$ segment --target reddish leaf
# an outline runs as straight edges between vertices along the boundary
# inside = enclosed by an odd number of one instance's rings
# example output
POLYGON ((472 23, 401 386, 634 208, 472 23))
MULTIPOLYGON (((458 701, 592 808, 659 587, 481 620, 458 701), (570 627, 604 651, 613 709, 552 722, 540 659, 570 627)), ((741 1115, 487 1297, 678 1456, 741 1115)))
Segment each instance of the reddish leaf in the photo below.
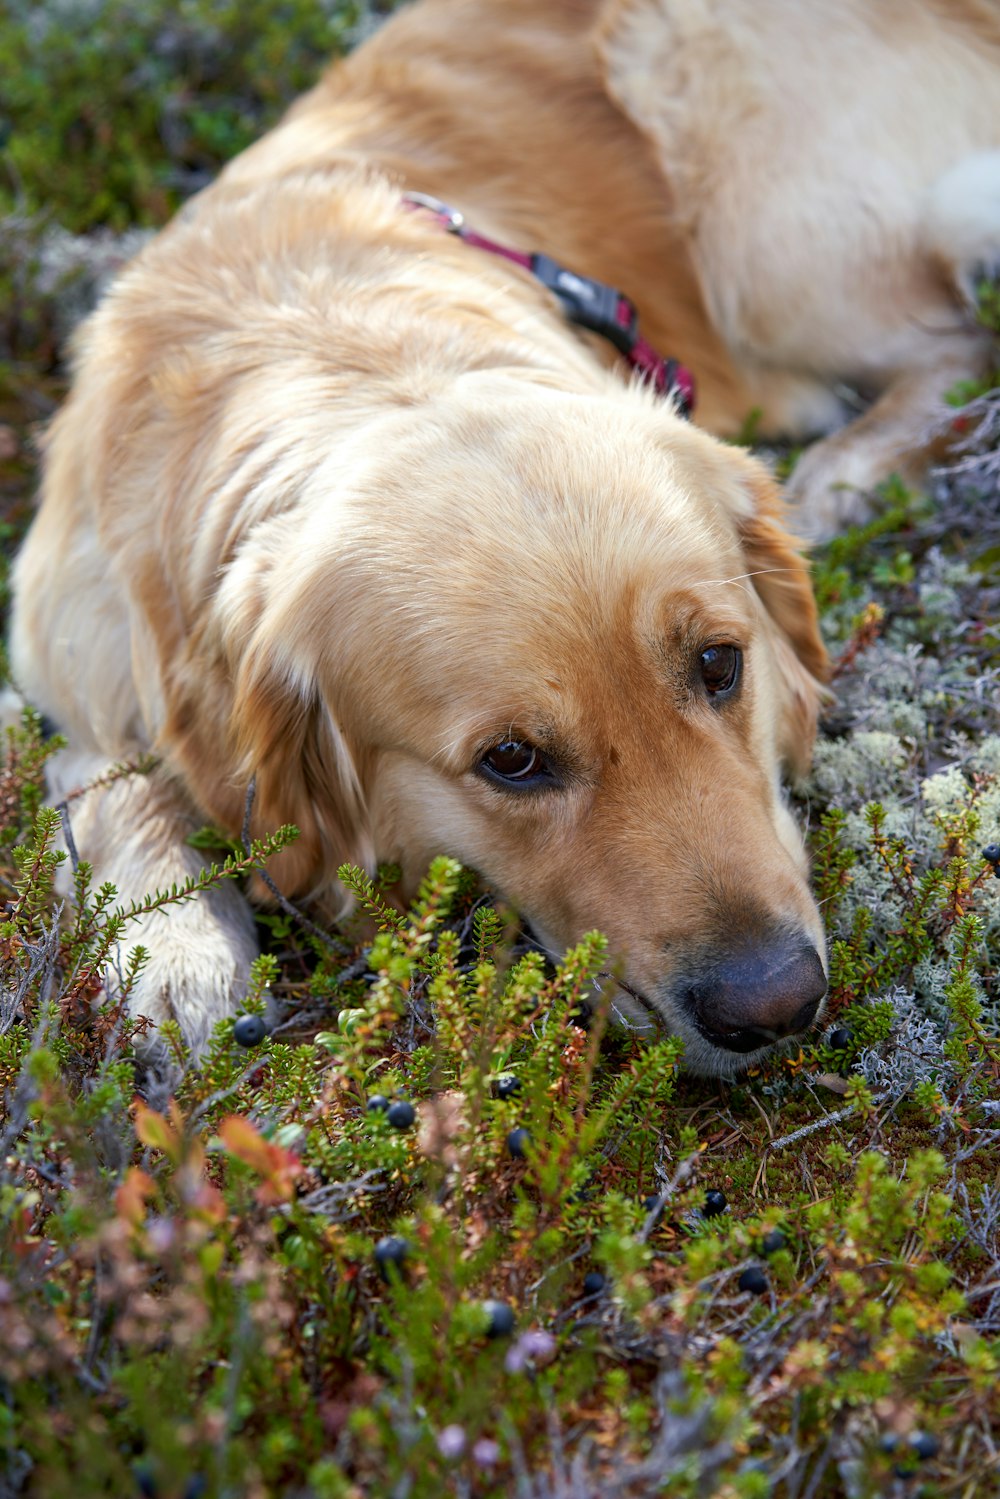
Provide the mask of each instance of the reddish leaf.
POLYGON ((145 1216, 146 1201, 156 1192, 156 1184, 146 1172, 136 1167, 130 1167, 115 1194, 116 1214, 134 1227, 139 1227, 145 1216))
POLYGON ((256 1194, 261 1204, 270 1205, 291 1199, 294 1188, 294 1180, 303 1170, 300 1159, 290 1151, 266 1141, 253 1124, 243 1116, 228 1116, 219 1126, 219 1134, 228 1152, 255 1170, 264 1179, 256 1194))

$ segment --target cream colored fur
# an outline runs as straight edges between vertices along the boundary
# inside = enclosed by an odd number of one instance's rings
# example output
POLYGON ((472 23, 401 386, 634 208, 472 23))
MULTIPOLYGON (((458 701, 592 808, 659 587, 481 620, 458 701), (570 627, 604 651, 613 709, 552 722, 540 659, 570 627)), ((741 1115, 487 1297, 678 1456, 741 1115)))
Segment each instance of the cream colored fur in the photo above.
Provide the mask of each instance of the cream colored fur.
POLYGON ((684 226, 712 322, 775 429, 800 438, 839 427, 849 414, 836 397, 840 382, 878 397, 869 413, 805 455, 788 489, 806 533, 825 537, 870 513, 872 487, 892 471, 918 479, 948 413, 943 398, 957 380, 981 374, 992 356, 991 341, 973 319, 974 283, 1000 269, 1000 7, 990 3, 835 0, 809 6, 790 0, 612 0, 602 19, 601 43, 610 90, 655 147, 684 226))
MULTIPOLYGON (((293 820, 303 833, 274 869, 286 890, 335 916, 346 904, 334 873, 341 860, 399 859, 411 885, 439 851, 464 859, 520 906, 553 951, 597 925, 608 933, 622 981, 617 1007, 645 1030, 659 1020, 684 1034, 695 1066, 727 1072, 742 1064, 694 1027, 683 996, 741 943, 787 938, 823 949, 800 839, 778 789, 781 766, 807 764, 826 667, 807 576, 765 471, 628 384, 605 347, 572 331, 539 284, 400 207, 404 187, 451 199, 483 231, 629 290, 652 342, 695 368, 705 426, 732 435, 755 404, 767 431, 831 430, 843 417, 838 382, 855 381, 879 395, 869 412, 814 448, 795 473, 798 522, 819 533, 864 512, 865 499, 840 487, 927 462, 927 426, 951 380, 981 367, 987 346, 968 313, 978 267, 992 268, 999 242, 997 13, 993 5, 704 0, 421 0, 331 74, 266 138, 236 161, 128 269, 77 340, 75 389, 48 436, 41 511, 16 568, 12 650, 19 685, 69 735, 57 793, 144 749, 162 757, 157 773, 90 791, 72 805, 77 844, 96 872, 134 898, 198 868, 184 836, 206 818, 238 832, 250 777, 257 777, 256 832, 293 820), (537 744, 559 769, 553 785, 526 796, 488 781, 482 755, 509 737, 537 744), (743 649, 745 680, 731 704, 710 703, 699 678, 700 652, 720 639, 743 649)), ((239 1005, 254 947, 249 910, 230 888, 145 923, 133 934, 153 951, 133 1003, 156 1021, 175 1014, 196 1052, 216 1019, 239 1005)))

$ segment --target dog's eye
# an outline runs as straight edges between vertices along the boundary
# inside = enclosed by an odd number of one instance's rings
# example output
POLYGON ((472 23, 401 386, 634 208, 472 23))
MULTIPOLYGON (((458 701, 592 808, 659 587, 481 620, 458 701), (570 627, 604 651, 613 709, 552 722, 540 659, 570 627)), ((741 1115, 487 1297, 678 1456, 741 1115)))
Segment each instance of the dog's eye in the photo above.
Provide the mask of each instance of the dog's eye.
POLYGON ((496 745, 481 758, 480 767, 492 778, 517 786, 536 785, 544 779, 552 779, 552 772, 543 754, 527 741, 507 740, 496 745))
POLYGON ((703 683, 710 696, 717 696, 729 693, 734 689, 740 678, 742 663, 742 652, 735 646, 727 644, 719 644, 708 648, 700 654, 700 672, 703 683))

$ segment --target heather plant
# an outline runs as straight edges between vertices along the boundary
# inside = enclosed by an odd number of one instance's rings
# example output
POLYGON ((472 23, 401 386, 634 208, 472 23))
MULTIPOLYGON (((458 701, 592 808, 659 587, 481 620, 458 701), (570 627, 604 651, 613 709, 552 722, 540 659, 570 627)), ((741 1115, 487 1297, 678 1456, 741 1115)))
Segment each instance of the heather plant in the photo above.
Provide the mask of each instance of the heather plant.
POLYGON ((65 0, 43 7, 26 0, 10 0, 0 34, 0 73, 3 77, 2 123, 6 170, 0 181, 0 212, 46 213, 57 203, 60 225, 77 234, 103 225, 113 229, 163 222, 183 197, 206 183, 224 162, 259 136, 296 95, 312 84, 330 57, 342 50, 360 20, 360 7, 351 0, 287 0, 279 9, 263 0, 170 0, 65 0))
MULTIPOLYGON (((94 1492, 201 1493, 509 1493, 512 1482, 557 1494, 560 1471, 575 1473, 585 1491, 761 1494, 782 1471, 811 1475, 822 1493, 850 1474, 853 1493, 872 1493, 895 1471, 933 1463, 921 1451, 987 1419, 998 1351, 962 1291, 995 1273, 995 1204, 978 1172, 995 1139, 979 1107, 997 1045, 969 991, 978 950, 973 916, 955 921, 950 996, 955 1022, 930 1094, 917 1076, 855 1076, 834 1115, 815 1100, 829 1061, 823 1044, 723 1092, 679 1075, 677 1042, 641 1045, 605 1030, 609 988, 604 940, 593 934, 550 970, 535 952, 511 953, 504 921, 452 861, 438 860, 406 913, 357 869, 341 873, 376 927, 362 944, 367 969, 348 961, 350 1004, 328 993, 329 1029, 282 1041, 280 1025, 252 1050, 237 1043, 239 1021, 218 1026, 205 1060, 155 1105, 156 1080, 136 1076, 119 992, 71 1002, 80 967, 80 920, 48 952, 3 1037, 6 1096, 0 1320, 9 1360, 4 1369, 6 1483, 32 1493, 67 1494, 83 1470, 94 1492), (908 1119, 902 1152, 887 1142, 886 1115, 908 1119), (412 1106, 394 1125, 390 1099, 412 1106)), ((31 720, 23 732, 27 867, 51 867, 51 816, 37 804, 38 742, 31 720)), ((877 1056, 906 1006, 853 1001, 866 1054, 877 1056)), ((282 965, 272 952, 256 965, 246 1013, 262 1013, 282 988, 282 965)), ((44 924, 39 901, 15 907, 8 926, 29 965, 44 924)), ((828 867, 852 874, 833 838, 828 867)), ((89 943, 109 965, 101 927, 89 943)))

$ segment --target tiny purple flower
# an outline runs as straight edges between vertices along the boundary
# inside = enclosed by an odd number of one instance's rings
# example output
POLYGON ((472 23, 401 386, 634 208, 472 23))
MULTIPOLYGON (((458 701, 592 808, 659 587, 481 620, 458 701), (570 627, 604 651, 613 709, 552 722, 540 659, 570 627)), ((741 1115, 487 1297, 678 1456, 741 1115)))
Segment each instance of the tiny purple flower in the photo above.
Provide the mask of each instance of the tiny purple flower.
POLYGON ((500 1449, 497 1442, 488 1438, 479 1438, 472 1448, 472 1459, 477 1466, 483 1469, 488 1469, 492 1467, 500 1460, 500 1449))
POLYGON ((442 1429, 437 1438, 437 1445, 442 1456, 448 1460, 454 1460, 460 1457, 465 1447, 466 1437, 464 1429, 460 1425, 452 1424, 442 1429))
POLYGON ((527 1366, 537 1360, 546 1361, 552 1357, 556 1348, 556 1342, 552 1335, 542 1329, 534 1329, 524 1332, 510 1348, 505 1359, 505 1367, 508 1373, 522 1372, 527 1366))
POLYGON ((172 1219, 164 1216, 156 1216, 149 1220, 146 1227, 147 1237, 150 1246, 156 1254, 165 1255, 172 1249, 176 1239, 176 1229, 172 1219))

